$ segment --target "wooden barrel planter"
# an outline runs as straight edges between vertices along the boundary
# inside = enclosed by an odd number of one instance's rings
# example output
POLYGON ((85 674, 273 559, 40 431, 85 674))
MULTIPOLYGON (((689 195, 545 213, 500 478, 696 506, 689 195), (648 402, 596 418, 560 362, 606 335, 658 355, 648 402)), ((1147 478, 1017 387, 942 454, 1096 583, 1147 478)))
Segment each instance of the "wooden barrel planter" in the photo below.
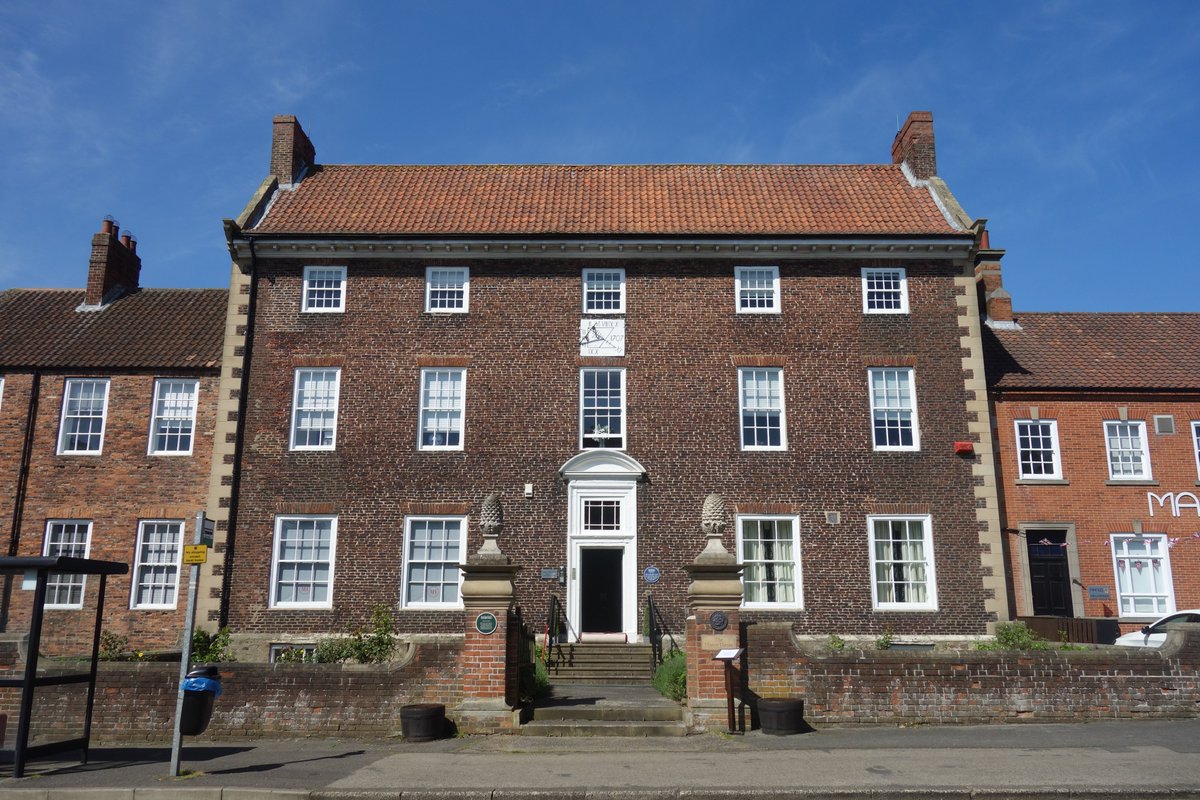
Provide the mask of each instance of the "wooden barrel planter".
POLYGON ((445 705, 437 703, 407 704, 401 707, 401 731, 405 741, 418 742, 432 741, 442 738, 445 728, 445 705))
POLYGON ((758 703, 758 717, 762 733, 770 735, 788 735, 801 733, 804 729, 803 714, 803 700, 791 698, 759 698, 758 703))

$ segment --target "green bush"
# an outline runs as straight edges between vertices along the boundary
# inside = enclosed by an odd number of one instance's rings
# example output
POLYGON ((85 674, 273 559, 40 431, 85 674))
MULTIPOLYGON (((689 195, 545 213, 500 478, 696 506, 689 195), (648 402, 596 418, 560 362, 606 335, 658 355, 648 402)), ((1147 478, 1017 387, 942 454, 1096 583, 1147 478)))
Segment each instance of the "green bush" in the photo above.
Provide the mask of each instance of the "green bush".
POLYGON ((98 658, 105 661, 111 661, 124 660, 129 641, 128 636, 118 634, 108 631, 101 631, 98 658))
POLYGON ((657 667, 653 679, 653 685, 662 695, 675 700, 682 700, 687 695, 687 678, 686 655, 680 651, 674 651, 666 656, 662 664, 657 667))
POLYGON ((827 650, 833 652, 842 651, 846 648, 846 643, 844 639, 838 635, 831 633, 825 646, 827 650))
POLYGON ((1049 649, 1049 643, 1032 631, 1022 622, 1007 622, 998 625, 994 641, 980 642, 976 643, 976 649, 988 651, 1008 651, 1041 650, 1049 649))
POLYGON ((365 631, 361 628, 348 637, 337 637, 320 640, 315 647, 314 660, 318 663, 331 663, 352 660, 365 664, 372 663, 384 663, 388 661, 395 649, 395 641, 393 637, 393 619, 391 611, 387 605, 379 604, 371 608, 369 629, 365 631))
POLYGON ((883 634, 877 638, 875 644, 877 650, 886 650, 891 648, 894 643, 895 637, 891 625, 886 625, 883 634))
POLYGON ((519 677, 520 698, 522 702, 531 702, 546 696, 550 690, 550 682, 548 670, 544 658, 544 652, 542 646, 536 646, 533 663, 523 665, 519 677))
POLYGON ((191 658, 192 663, 207 663, 230 662, 236 660, 229 648, 230 632, 228 627, 223 627, 215 634, 210 634, 203 630, 195 630, 193 634, 191 658))

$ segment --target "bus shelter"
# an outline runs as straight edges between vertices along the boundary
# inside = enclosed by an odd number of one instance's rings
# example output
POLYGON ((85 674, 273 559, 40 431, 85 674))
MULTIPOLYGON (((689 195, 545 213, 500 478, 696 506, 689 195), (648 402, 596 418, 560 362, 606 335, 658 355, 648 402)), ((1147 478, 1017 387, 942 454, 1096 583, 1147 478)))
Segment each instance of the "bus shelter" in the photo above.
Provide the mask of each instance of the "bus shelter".
POLYGON ((29 625, 27 655, 21 677, 0 678, 0 688, 20 688, 18 728, 13 750, 0 750, 0 758, 12 760, 14 777, 23 778, 27 760, 67 752, 81 752, 81 762, 87 764, 107 576, 127 573, 130 567, 126 563, 71 557, 0 557, 0 574, 19 574, 23 576, 25 587, 33 589, 33 599, 29 625), (98 576, 98 591, 89 667, 87 671, 39 676, 39 659, 48 579, 53 575, 79 575, 98 576), (35 690, 42 687, 85 683, 87 687, 82 736, 29 746, 30 727, 34 703, 35 690))

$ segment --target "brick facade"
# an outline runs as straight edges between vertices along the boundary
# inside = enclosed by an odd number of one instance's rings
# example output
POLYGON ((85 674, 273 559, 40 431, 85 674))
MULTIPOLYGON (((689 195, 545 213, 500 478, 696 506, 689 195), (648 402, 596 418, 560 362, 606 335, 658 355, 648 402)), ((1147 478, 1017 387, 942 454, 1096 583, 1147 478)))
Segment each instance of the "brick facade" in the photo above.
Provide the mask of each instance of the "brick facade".
POLYGON ((1119 617, 1123 631, 1133 630, 1163 614, 1121 614, 1111 540, 1111 534, 1161 534, 1167 537, 1166 558, 1157 569, 1169 570, 1174 609, 1200 608, 1200 517, 1194 504, 1198 483, 1196 442, 1190 425, 1200 418, 1200 398, 1182 399, 1175 395, 1100 395, 1084 393, 1020 394, 1007 392, 996 397, 995 410, 1001 472, 1004 487, 1009 568, 1013 577, 1012 601, 1017 615, 1032 615, 1028 547, 1050 531, 1068 531, 1067 555, 1076 583, 1072 606, 1073 617, 1119 617), (1056 421, 1063 479, 1043 481, 1018 478, 1015 420, 1029 420, 1033 411, 1039 419, 1056 421), (1104 422, 1123 419, 1143 421, 1150 458, 1151 480, 1120 483, 1109 478, 1104 422), (1174 417, 1174 434, 1155 433, 1155 414, 1174 417), (1183 495, 1183 507, 1157 501, 1164 494, 1183 495), (1105 590, 1108 597, 1089 597, 1087 586, 1105 590))
MULTIPOLYGON (((748 259, 681 262, 627 259, 626 356, 597 362, 626 368, 628 452, 649 472, 637 490, 637 573, 654 564, 664 573, 654 590, 676 631, 681 631, 686 579, 682 567, 702 545, 696 529, 701 499, 716 490, 740 513, 782 512, 799 516, 805 609, 784 615, 802 632, 880 632, 887 626, 906 633, 977 636, 986 630, 974 473, 978 460, 954 455, 953 442, 972 438, 962 364, 959 266, 906 261, 912 309, 908 315, 863 315, 859 262, 775 260, 781 272, 782 315, 735 315, 732 268, 748 259), (931 515, 939 610, 927 614, 872 611, 866 514, 910 513, 931 515), (774 452, 740 451, 737 366, 745 357, 766 358, 784 369, 788 450, 774 452), (866 369, 894 365, 914 366, 921 436, 919 452, 872 451, 866 369), (826 511, 841 512, 838 524, 827 523, 826 511)), ((294 632, 328 633, 362 625, 372 604, 398 605, 405 515, 424 513, 431 502, 456 514, 473 514, 488 491, 501 490, 509 517, 501 545, 521 567, 517 601, 535 618, 544 613, 550 588, 539 569, 566 565, 567 489, 558 469, 579 450, 579 368, 595 362, 579 355, 581 264, 577 261, 454 261, 470 268, 471 313, 439 316, 423 312, 425 260, 324 258, 260 261, 256 270, 254 340, 250 350, 236 538, 236 563, 227 568, 230 625, 236 633, 294 632), (338 514, 333 609, 291 612, 267 608, 274 517, 322 508, 338 514), (417 450, 419 368, 431 364, 468 364, 464 451, 426 452, 417 450), (296 367, 337 366, 341 371, 336 451, 289 451, 290 404, 296 367), (335 263, 348 265, 346 313, 304 315, 300 310, 303 265, 335 263)), ((397 619, 402 631, 457 631, 458 613, 400 609, 397 619)), ((466 549, 473 552, 481 539, 472 523, 466 549)), ((736 548, 732 524, 725 545, 736 548)))
MULTIPOLYGON (((127 638, 130 650, 178 648, 186 604, 187 576, 178 563, 181 547, 160 549, 145 585, 160 585, 162 592, 145 591, 135 600, 139 531, 143 523, 152 524, 147 540, 171 535, 170 526, 182 526, 183 542, 193 541, 195 515, 206 507, 217 410, 217 383, 225 290, 143 289, 138 286, 141 264, 134 241, 108 218, 93 238, 86 290, 10 290, 0 293, 0 376, 4 390, 0 406, 0 489, 6 499, 0 515, 0 544, 6 556, 43 556, 52 524, 55 539, 85 546, 87 558, 128 563, 130 574, 109 578, 103 630, 127 638), (80 412, 77 438, 64 437, 64 405, 80 412), (153 425, 157 389, 163 389, 159 427, 153 425), (70 385, 81 387, 72 401, 66 396, 70 385)), ((86 579, 81 595, 58 595, 62 607, 46 609, 42 650, 48 654, 90 652, 97 597, 95 577, 86 579)), ((32 592, 22 590, 20 575, 0 577, 0 631, 5 639, 18 638, 28 629, 32 592)))

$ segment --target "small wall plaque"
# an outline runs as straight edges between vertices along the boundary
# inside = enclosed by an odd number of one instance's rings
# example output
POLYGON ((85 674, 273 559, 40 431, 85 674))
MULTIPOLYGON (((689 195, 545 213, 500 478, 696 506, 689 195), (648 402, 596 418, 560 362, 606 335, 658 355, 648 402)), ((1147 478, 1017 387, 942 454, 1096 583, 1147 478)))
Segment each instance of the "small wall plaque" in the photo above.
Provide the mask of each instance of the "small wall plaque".
POLYGON ((646 567, 643 572, 644 581, 649 584, 655 584, 661 579, 661 570, 657 567, 652 565, 646 567))
POLYGON ((1111 591, 1109 586, 1103 585, 1087 585, 1088 600, 1111 600, 1111 591))
POLYGON ((540 578, 544 580, 557 580, 559 576, 559 570, 555 567, 548 568, 540 568, 540 578))
POLYGON ((476 617, 475 624, 476 629, 480 634, 489 635, 493 633, 497 630, 498 624, 497 618, 493 613, 487 612, 483 612, 476 617))
POLYGON ((709 626, 715 631, 724 631, 728 626, 728 619, 724 612, 718 611, 714 611, 709 616, 709 626))

